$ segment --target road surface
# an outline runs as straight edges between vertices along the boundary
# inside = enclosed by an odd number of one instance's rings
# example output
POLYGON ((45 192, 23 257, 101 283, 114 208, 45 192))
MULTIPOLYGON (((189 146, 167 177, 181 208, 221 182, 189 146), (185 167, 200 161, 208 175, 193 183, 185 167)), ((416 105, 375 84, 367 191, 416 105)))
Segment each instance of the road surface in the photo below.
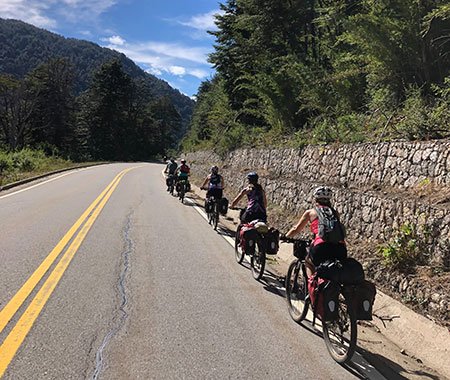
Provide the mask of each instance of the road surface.
POLYGON ((38 183, 0 193, 0 373, 7 379, 340 379, 364 378, 355 372, 338 365, 331 358, 320 335, 294 323, 289 317, 283 297, 272 286, 253 280, 249 268, 235 263, 233 248, 223 237, 212 229, 190 203, 184 205, 167 193, 161 175, 163 166, 158 164, 136 163, 106 165, 68 172, 38 183))

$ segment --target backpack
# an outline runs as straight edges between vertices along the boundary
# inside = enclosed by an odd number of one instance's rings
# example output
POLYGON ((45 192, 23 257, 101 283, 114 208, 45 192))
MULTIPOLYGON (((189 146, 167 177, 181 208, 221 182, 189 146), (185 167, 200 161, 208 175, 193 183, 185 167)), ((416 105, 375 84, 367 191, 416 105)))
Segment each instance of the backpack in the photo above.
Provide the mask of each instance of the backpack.
POLYGON ((345 239, 345 231, 344 227, 341 223, 334 209, 331 208, 331 207, 324 206, 320 207, 316 207, 315 209, 318 215, 318 235, 323 241, 331 243, 339 243, 345 239))

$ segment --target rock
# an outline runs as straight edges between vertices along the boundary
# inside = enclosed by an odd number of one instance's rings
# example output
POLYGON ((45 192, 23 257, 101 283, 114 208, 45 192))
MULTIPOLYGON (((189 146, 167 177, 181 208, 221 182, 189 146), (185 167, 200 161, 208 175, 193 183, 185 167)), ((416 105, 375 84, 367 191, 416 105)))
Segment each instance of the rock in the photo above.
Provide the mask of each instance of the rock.
POLYGON ((433 293, 431 296, 431 301, 437 303, 440 301, 441 297, 439 293, 433 293))

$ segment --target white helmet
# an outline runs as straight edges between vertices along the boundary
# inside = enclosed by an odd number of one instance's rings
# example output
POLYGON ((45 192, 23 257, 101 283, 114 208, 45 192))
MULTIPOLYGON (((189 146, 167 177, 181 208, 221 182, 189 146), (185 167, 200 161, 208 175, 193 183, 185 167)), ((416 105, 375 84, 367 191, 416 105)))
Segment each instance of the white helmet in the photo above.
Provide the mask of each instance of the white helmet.
POLYGON ((329 187, 323 186, 316 188, 313 193, 314 198, 317 199, 327 199, 327 200, 331 199, 332 194, 332 190, 329 187))

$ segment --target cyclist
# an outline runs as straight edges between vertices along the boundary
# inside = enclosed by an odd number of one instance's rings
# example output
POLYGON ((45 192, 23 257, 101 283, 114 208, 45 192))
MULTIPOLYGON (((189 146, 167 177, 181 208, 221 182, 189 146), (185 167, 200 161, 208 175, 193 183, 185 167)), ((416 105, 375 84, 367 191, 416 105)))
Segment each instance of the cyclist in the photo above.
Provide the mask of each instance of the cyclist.
POLYGON ((267 222, 267 216, 266 212, 267 206, 267 201, 265 192, 261 185, 258 182, 258 174, 255 172, 251 172, 247 174, 248 186, 241 190, 237 197, 232 201, 230 208, 234 208, 239 201, 246 195, 248 200, 246 209, 245 210, 241 217, 241 223, 248 223, 254 220, 259 220, 267 222))
POLYGON ((180 166, 176 169, 176 172, 177 182, 182 181, 184 180, 186 183, 186 189, 190 188, 189 187, 188 177, 190 172, 190 167, 186 164, 186 160, 185 159, 181 159, 180 162, 181 162, 180 166))
POLYGON ((216 165, 211 168, 211 173, 206 177, 201 187, 202 190, 207 190, 206 199, 212 197, 217 200, 222 198, 223 194, 224 185, 224 181, 223 177, 219 173, 219 169, 216 165))
POLYGON ((319 235, 319 223, 318 208, 330 208, 334 213, 338 214, 332 207, 331 202, 332 190, 328 187, 322 186, 315 189, 313 193, 314 201, 315 204, 313 208, 306 210, 300 218, 297 224, 290 229, 286 235, 288 237, 292 237, 301 232, 308 223, 310 224, 310 229, 314 237, 310 247, 309 253, 305 261, 307 268, 308 276, 313 274, 316 266, 329 259, 345 259, 347 256, 347 248, 344 240, 337 243, 325 242, 319 235))
MULTIPOLYGON (((168 162, 164 171, 165 174, 168 174, 168 179, 169 181, 173 181, 173 176, 174 178, 178 166, 176 162, 173 158, 170 158, 169 162, 168 162)), ((167 191, 171 190, 170 189, 169 182, 167 182, 168 186, 167 187, 167 191)))

